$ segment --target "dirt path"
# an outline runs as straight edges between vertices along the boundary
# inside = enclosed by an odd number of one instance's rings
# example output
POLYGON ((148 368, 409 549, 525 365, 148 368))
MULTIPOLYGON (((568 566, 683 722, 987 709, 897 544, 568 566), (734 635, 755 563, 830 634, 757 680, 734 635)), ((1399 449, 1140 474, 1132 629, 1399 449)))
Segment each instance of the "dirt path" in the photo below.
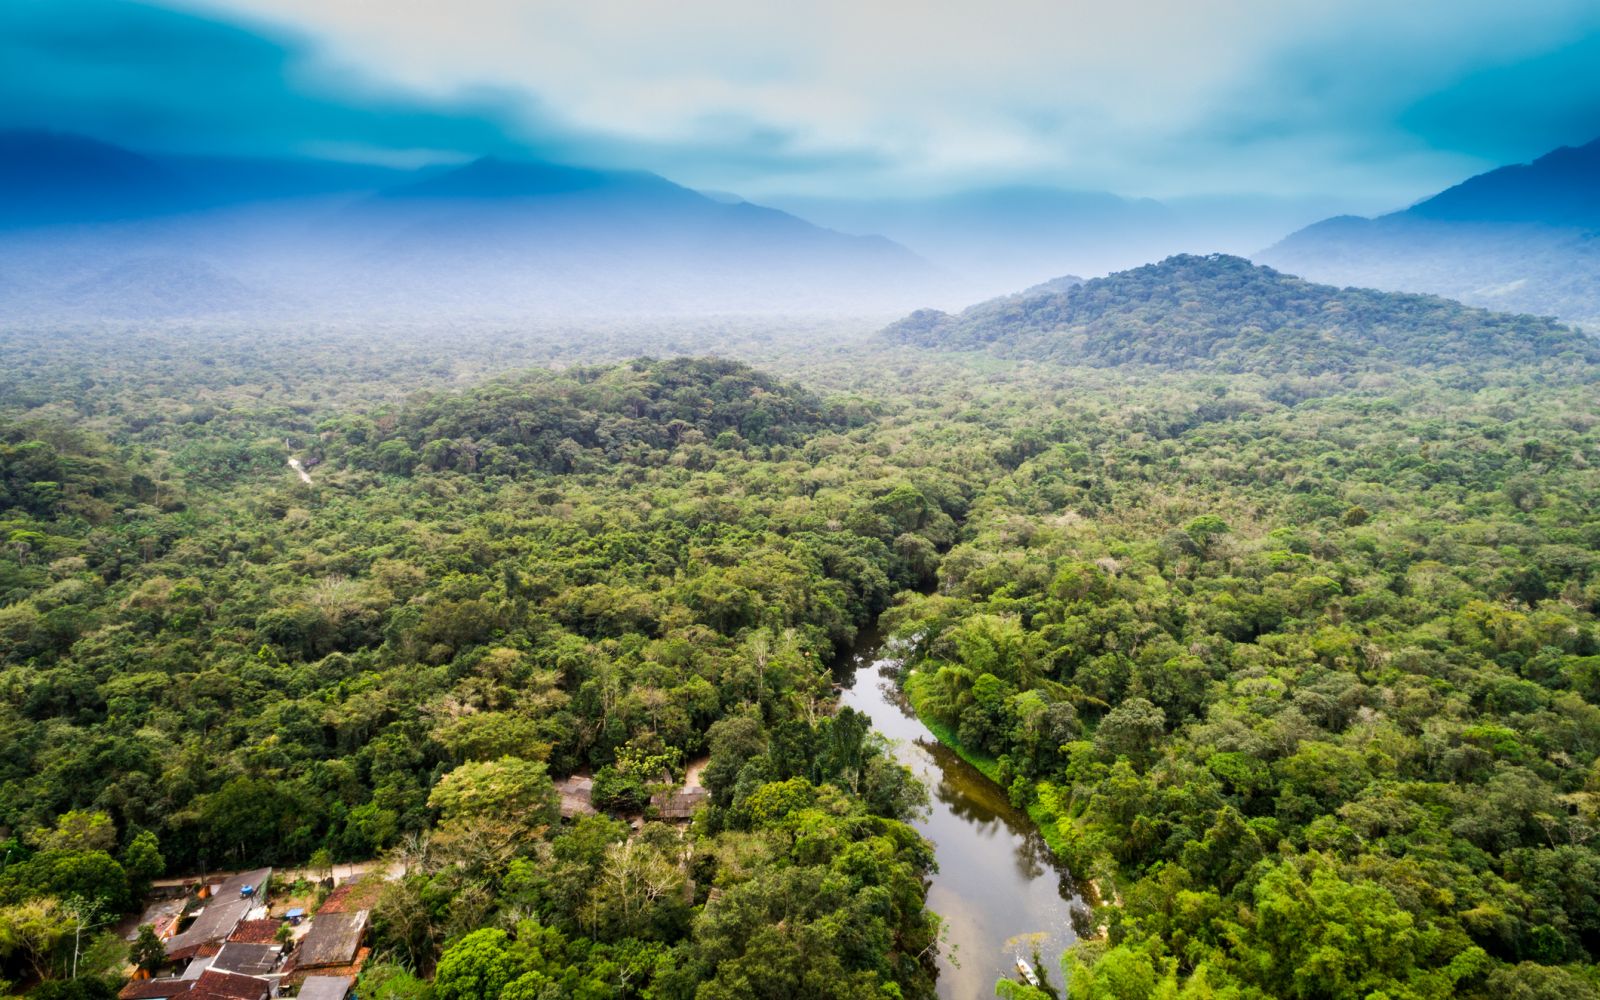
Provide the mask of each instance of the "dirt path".
POLYGON ((307 485, 313 485, 313 481, 309 474, 297 457, 291 455, 287 460, 287 464, 296 472, 303 483, 307 485))
MULTIPOLYGON (((387 880, 394 880, 404 876, 405 870, 402 862, 372 861, 332 865, 331 871, 336 884, 366 874, 380 871, 387 880)), ((241 872, 227 871, 208 871, 203 873, 154 879, 150 885, 154 887, 179 887, 201 881, 217 883, 241 872)), ((309 881, 318 880, 327 869, 290 868, 273 870, 274 882, 293 882, 303 878, 309 881)))
POLYGON ((683 791, 687 792, 704 790, 701 777, 709 761, 709 755, 692 761, 687 765, 683 791))

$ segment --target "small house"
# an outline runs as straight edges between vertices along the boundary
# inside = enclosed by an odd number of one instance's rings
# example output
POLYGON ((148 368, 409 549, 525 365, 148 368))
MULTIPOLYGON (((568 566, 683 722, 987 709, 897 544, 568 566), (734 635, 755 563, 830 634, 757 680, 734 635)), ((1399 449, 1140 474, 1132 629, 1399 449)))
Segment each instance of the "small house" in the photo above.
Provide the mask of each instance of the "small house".
POLYGON ((198 978, 194 980, 188 993, 181 995, 183 1000, 271 1000, 274 991, 272 986, 267 980, 245 975, 212 970, 208 970, 198 978))
POLYGON ((173 977, 136 979, 122 988, 118 995, 119 1000, 171 1000, 188 992, 193 985, 192 981, 173 977))
POLYGON ((175 961, 191 958, 205 951, 214 954, 214 949, 226 941, 236 928, 257 906, 256 895, 265 893, 272 870, 268 868, 239 874, 216 885, 213 890, 205 894, 204 906, 190 914, 191 922, 167 942, 167 958, 175 961))
POLYGON ((119 994, 120 1000, 271 1000, 275 990, 268 980, 250 976, 207 969, 194 977, 137 980, 127 985, 119 994))
POLYGON ((277 942, 277 935, 282 925, 282 920, 267 918, 265 919, 248 919, 241 921, 227 939, 229 943, 234 942, 253 944, 273 944, 277 942))
POLYGON ((293 958, 293 968, 297 970, 350 967, 355 965, 367 930, 369 914, 368 910, 328 912, 324 910, 316 915, 312 922, 310 930, 299 943, 293 958))
POLYGON ((314 975, 306 977, 302 984, 298 996, 300 1000, 346 1000, 355 981, 354 976, 339 976, 314 975))
POLYGON ((183 898, 176 899, 161 899, 153 901, 142 913, 134 927, 128 932, 126 939, 130 942, 137 939, 139 926, 150 925, 160 940, 166 941, 177 931, 185 905, 183 898))
POLYGON ((570 819, 584 815, 593 815, 597 812, 592 803, 593 780, 591 776, 579 773, 562 779, 555 784, 560 803, 560 814, 563 819, 570 819))
POLYGON ((672 793, 660 793, 651 797, 651 802, 661 819, 671 822, 686 822, 692 819, 695 812, 709 800, 709 792, 703 789, 687 789, 672 793))
POLYGON ((283 952, 282 946, 277 944, 256 944, 230 941, 224 944, 218 954, 212 958, 209 967, 215 970, 259 977, 269 976, 277 968, 283 952))

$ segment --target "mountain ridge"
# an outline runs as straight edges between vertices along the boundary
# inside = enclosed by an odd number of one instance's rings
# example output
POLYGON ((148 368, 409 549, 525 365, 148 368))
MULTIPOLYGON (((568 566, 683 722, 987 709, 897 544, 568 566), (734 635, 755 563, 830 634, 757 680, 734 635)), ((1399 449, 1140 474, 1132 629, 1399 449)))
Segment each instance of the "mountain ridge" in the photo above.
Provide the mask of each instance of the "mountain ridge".
POLYGON ((76 134, 40 129, 0 130, 0 227, 52 223, 76 223, 135 217, 177 209, 188 203, 189 195, 181 181, 155 160, 118 146, 76 134))
POLYGON ((1503 166, 1463 181, 1396 214, 1428 219, 1475 222, 1505 222, 1587 227, 1600 224, 1600 137, 1580 146, 1563 146, 1528 163, 1503 166))
POLYGON ((882 335, 908 345, 944 350, 981 350, 1007 357, 1104 367, 1131 365, 1236 372, 1316 374, 1413 366, 1434 366, 1492 360, 1503 363, 1533 362, 1568 356, 1587 364, 1600 363, 1600 343, 1550 320, 1492 313, 1437 297, 1320 285, 1231 255, 1177 255, 1157 263, 1074 284, 1044 286, 1041 290, 979 303, 956 315, 922 309, 887 327, 882 335))
POLYGON ((0 202, 0 262, 9 290, 0 312, 10 319, 241 315, 281 319, 297 311, 353 318, 480 317, 794 311, 898 311, 937 283, 938 270, 893 240, 842 234, 764 205, 714 200, 657 174, 489 156, 452 168, 404 172, 329 163, 191 158, 166 161, 79 137, 12 132, 10 201, 0 202), (58 160, 72 164, 63 198, 47 198, 46 165, 58 160), (78 188, 102 193, 93 213, 70 211, 78 188))
POLYGON ((1503 166, 1470 178, 1398 212, 1376 217, 1334 216, 1296 231, 1252 257, 1260 262, 1322 280, 1400 291, 1431 292, 1489 308, 1545 314, 1588 326, 1600 327, 1600 138, 1580 146, 1559 148, 1528 163, 1503 166))

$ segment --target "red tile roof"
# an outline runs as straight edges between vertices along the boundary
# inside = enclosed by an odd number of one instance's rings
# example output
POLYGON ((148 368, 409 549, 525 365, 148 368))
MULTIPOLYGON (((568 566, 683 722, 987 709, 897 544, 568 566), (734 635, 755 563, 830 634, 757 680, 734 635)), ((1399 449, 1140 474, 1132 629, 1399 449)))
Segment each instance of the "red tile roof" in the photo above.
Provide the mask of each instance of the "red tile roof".
POLYGON ((317 910, 317 914, 370 910, 376 903, 386 883, 383 878, 370 875, 365 875, 346 882, 332 890, 317 910))
POLYGON ((268 1000, 271 991, 267 980, 255 977, 207 969, 195 980, 169 978, 138 980, 131 982, 119 992, 119 1000, 268 1000))
POLYGON ((276 944, 276 936, 282 924, 281 920, 273 919, 241 921, 228 938, 228 942, 235 942, 257 944, 276 944))
POLYGON ((207 970, 195 981, 192 989, 184 1000, 266 1000, 270 995, 270 987, 265 980, 251 976, 213 970, 207 970))

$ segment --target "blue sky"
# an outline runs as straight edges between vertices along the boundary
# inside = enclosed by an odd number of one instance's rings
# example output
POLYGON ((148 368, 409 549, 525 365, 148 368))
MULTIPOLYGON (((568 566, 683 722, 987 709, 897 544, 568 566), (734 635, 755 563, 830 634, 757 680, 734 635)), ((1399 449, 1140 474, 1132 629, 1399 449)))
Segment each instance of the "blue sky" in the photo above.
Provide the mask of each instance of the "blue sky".
POLYGON ((1593 1, 1388 0, 1123 0, 1114 4, 1047 0, 816 0, 803 4, 745 0, 387 0, 172 0, 161 5, 110 0, 7 0, 0 4, 0 124, 57 127, 154 150, 325 156, 409 165, 521 150, 548 158, 655 170, 682 182, 757 196, 935 194, 979 185, 1038 184, 1161 197, 1250 193, 1291 199, 1330 198, 1374 210, 1398 206, 1487 167, 1600 136, 1600 11, 1593 1))

